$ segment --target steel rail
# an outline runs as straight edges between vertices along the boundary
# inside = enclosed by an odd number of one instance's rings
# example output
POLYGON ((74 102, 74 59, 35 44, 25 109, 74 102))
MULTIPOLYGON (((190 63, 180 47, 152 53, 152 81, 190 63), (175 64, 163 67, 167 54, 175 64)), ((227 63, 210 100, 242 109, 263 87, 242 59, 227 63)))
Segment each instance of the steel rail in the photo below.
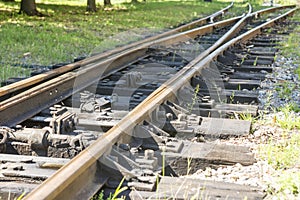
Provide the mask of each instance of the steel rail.
POLYGON ((297 6, 295 5, 286 5, 288 6, 274 7, 268 8, 254 12, 253 13, 254 16, 258 17, 264 14, 271 13, 278 10, 283 9, 294 8, 297 6))
POLYGON ((211 61, 224 51, 238 42, 242 42, 254 37, 261 32, 263 28, 272 26, 275 22, 293 14, 298 9, 294 9, 286 13, 247 32, 231 40, 216 50, 209 56, 197 63, 193 63, 191 67, 184 74, 180 73, 169 82, 171 84, 165 84, 159 88, 140 104, 114 127, 79 155, 44 182, 37 188, 24 198, 27 199, 58 199, 66 194, 68 198, 76 198, 76 194, 72 193, 84 187, 84 182, 80 183, 79 181, 86 181, 82 175, 91 169, 93 169, 94 174, 97 167, 97 161, 103 154, 109 150, 111 146, 119 140, 125 133, 129 133, 133 126, 141 122, 148 117, 148 114, 164 101, 175 94, 178 89, 188 80, 203 69, 208 66, 211 61), (63 181, 61 177, 65 177, 63 181))
MULTIPOLYGON (((188 30, 197 26, 203 25, 212 19, 224 14, 233 6, 233 1, 230 5, 220 10, 213 14, 203 18, 194 21, 171 30, 133 43, 102 53, 80 61, 63 66, 57 69, 52 70, 48 72, 31 77, 17 82, 0 88, 0 99, 3 98, 12 96, 20 91, 43 82, 78 68, 92 63, 108 57, 121 52, 142 44, 150 42, 170 35, 188 30)), ((274 7, 258 11, 253 13, 256 17, 260 16, 264 14, 272 12, 276 10, 295 7, 294 5, 290 6, 274 7)))
POLYGON ((8 126, 10 127, 22 122, 52 105, 59 102, 75 93, 99 80, 100 77, 105 77, 118 70, 120 66, 129 63, 146 54, 148 48, 155 45, 165 45, 181 41, 185 41, 198 35, 209 33, 213 31, 214 29, 227 26, 235 23, 243 17, 236 17, 207 25, 188 31, 147 43, 144 44, 136 48, 131 49, 110 57, 97 63, 93 63, 77 70, 78 71, 69 72, 27 90, 10 98, 0 102, 0 125, 8 126))
MULTIPOLYGON (((43 83, 26 91, 1 102, 0 105, 0 125, 13 126, 25 120, 52 105, 70 96, 73 92, 77 92, 83 88, 92 84, 99 79, 100 76, 104 77, 114 72, 118 66, 122 64, 124 60, 131 61, 146 53, 146 49, 152 45, 173 43, 176 41, 183 41, 194 36, 211 32, 216 28, 223 27, 231 24, 242 18, 240 17, 236 17, 230 19, 200 27, 192 30, 177 34, 174 36, 170 36, 154 41, 146 43, 137 48, 128 49, 127 51, 109 57, 109 59, 103 60, 99 63, 89 64, 79 71, 66 73, 56 78, 43 83), (35 101, 35 104, 31 103, 35 101), (22 115, 18 114, 22 112, 22 115)), ((275 10, 286 8, 286 6, 275 8, 273 9, 275 10)), ((265 13, 265 10, 260 11, 265 13)))
MULTIPOLYGON (((188 70, 181 71, 172 79, 160 87, 134 109, 114 127, 107 132, 104 136, 100 138, 70 162, 59 170, 51 177, 44 182, 37 188, 24 198, 27 199, 59 199, 63 197, 65 198, 76 199, 78 193, 86 191, 85 188, 85 183, 90 183, 89 178, 96 174, 97 164, 100 157, 108 151, 110 150, 111 146, 121 140, 126 134, 130 133, 133 127, 149 117, 149 113, 158 107, 163 102, 176 94, 177 90, 196 74, 201 73, 201 70, 208 66, 214 59, 224 51, 238 42, 242 42, 251 38, 260 33, 263 28, 271 26, 277 21, 293 14, 298 9, 294 9, 251 30, 231 40, 217 49, 208 56, 198 62, 194 62, 189 64, 188 70)), ((91 180, 95 180, 94 176, 91 180)))
POLYGON ((165 37, 188 30, 189 30, 198 26, 202 26, 208 22, 212 22, 212 19, 224 14, 224 13, 228 12, 229 9, 233 7, 233 1, 231 4, 224 8, 210 15, 200 19, 194 21, 165 32, 145 39, 120 47, 85 59, 77 62, 66 65, 48 72, 31 77, 17 82, 0 88, 0 99, 6 96, 11 96, 15 93, 19 91, 29 87, 50 79, 71 71, 78 68, 92 63, 116 54, 145 43, 148 43, 159 39, 165 37))

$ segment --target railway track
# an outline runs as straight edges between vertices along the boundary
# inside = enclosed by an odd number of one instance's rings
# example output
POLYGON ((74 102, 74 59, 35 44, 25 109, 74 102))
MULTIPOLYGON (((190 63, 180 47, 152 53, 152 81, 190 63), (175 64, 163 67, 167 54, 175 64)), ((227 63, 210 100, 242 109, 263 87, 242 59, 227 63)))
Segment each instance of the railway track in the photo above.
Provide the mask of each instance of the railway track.
POLYGON ((181 32, 207 24, 222 19, 229 9, 233 7, 233 3, 224 8, 206 17, 195 20, 189 23, 185 24, 173 29, 151 37, 117 48, 108 51, 97 55, 93 55, 92 57, 84 59, 80 58, 77 58, 73 61, 78 61, 73 63, 66 65, 61 66, 61 64, 52 66, 52 70, 42 74, 43 71, 38 70, 31 73, 36 76, 29 78, 25 79, 27 80, 15 81, 20 79, 18 78, 12 78, 6 81, 7 86, 2 87, 0 91, 0 99, 2 100, 10 97, 18 93, 35 85, 68 72, 89 64, 93 63, 106 58, 113 55, 145 43, 157 40, 157 39, 181 32))
MULTIPOLYGON (((256 161, 248 147, 217 144, 216 139, 240 136, 249 133, 250 122, 225 118, 240 113, 257 114, 258 95, 257 90, 266 73, 270 73, 276 50, 276 42, 282 39, 283 25, 288 25, 287 17, 293 14, 296 10, 293 6, 268 9, 252 13, 251 5, 245 15, 209 24, 192 29, 188 26, 176 34, 170 33, 140 42, 69 65, 52 73, 42 74, 37 79, 24 80, 23 84, 17 83, 1 89, 3 100, 0 104, 1 141, 0 148, 1 155, 1 193, 5 197, 12 194, 18 196, 24 191, 29 193, 24 199, 89 199, 101 189, 106 197, 117 188, 120 182, 129 188, 122 194, 134 199, 154 199, 167 198, 184 199, 193 197, 199 191, 197 198, 205 196, 224 199, 261 199, 265 194, 258 188, 220 182, 212 182, 180 178, 179 176, 207 166, 215 167, 234 164, 251 165, 256 161)), ((211 16, 217 16, 228 8, 211 16)))

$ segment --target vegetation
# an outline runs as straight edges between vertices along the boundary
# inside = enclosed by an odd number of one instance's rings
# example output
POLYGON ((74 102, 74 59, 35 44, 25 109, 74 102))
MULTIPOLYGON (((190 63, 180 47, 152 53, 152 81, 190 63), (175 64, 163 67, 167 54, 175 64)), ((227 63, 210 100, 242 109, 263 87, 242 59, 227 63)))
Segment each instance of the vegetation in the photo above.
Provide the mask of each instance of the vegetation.
POLYGON ((290 131, 294 129, 300 129, 300 117, 293 111, 295 111, 299 112, 299 108, 297 105, 293 104, 287 104, 286 106, 279 109, 283 114, 283 116, 277 118, 276 121, 279 126, 284 129, 290 131))
MULTIPOLYGON (((285 41, 281 43, 282 47, 282 54, 286 57, 288 57, 299 58, 294 60, 294 63, 300 65, 300 53, 299 49, 300 39, 299 34, 300 36, 300 26, 297 26, 293 32, 294 33, 291 33, 287 41, 285 41)), ((300 15, 298 14, 297 13, 294 17, 294 21, 300 21, 300 15)), ((295 71, 296 75, 297 73, 300 78, 300 67, 298 67, 295 71)))
MULTIPOLYGON (((299 198, 300 194, 300 135, 300 106, 293 102, 292 91, 300 88, 294 82, 285 81, 278 84, 275 90, 276 90, 280 98, 288 99, 291 102, 276 110, 275 111, 272 124, 280 128, 280 134, 275 137, 273 136, 271 140, 266 145, 262 145, 260 149, 260 156, 267 161, 276 170, 274 173, 274 180, 271 180, 268 193, 278 198, 276 199, 286 199, 292 196, 299 198)), ((281 54, 285 57, 295 58, 293 60, 294 64, 300 64, 299 57, 300 59, 300 49, 299 45, 300 41, 299 37, 300 31, 300 25, 288 36, 287 41, 281 42, 281 54)), ((299 12, 294 16, 294 20, 300 21, 300 14, 299 12)), ((295 72, 300 78, 300 68, 298 67, 295 72)))
POLYGON ((279 83, 275 89, 277 91, 278 95, 281 99, 289 99, 292 93, 292 92, 296 87, 297 86, 293 83, 291 83, 286 81, 284 82, 279 83))
MULTIPOLYGON (((125 176, 120 182, 118 186, 113 194, 111 192, 108 198, 105 199, 107 200, 124 200, 126 199, 125 196, 121 196, 122 192, 126 191, 129 188, 126 186, 122 187, 122 185, 125 179, 125 176), (120 196, 122 197, 119 197, 120 196)), ((91 200, 104 200, 105 198, 104 195, 104 191, 102 190, 99 194, 95 195, 91 200)))
POLYGON ((268 192, 273 196, 277 196, 281 198, 285 198, 286 193, 296 195, 300 195, 300 171, 298 170, 300 166, 300 134, 291 134, 285 131, 282 137, 284 139, 277 141, 271 140, 268 144, 263 146, 261 149, 261 154, 268 162, 268 163, 272 165, 276 171, 275 183, 270 183, 271 185, 268 192))
MULTIPOLYGON (((229 2, 216 2, 212 3, 200 1, 186 1, 182 2, 176 1, 151 2, 134 4, 122 3, 120 1, 112 2, 114 6, 107 8, 103 8, 94 13, 90 13, 86 12, 86 1, 80 0, 59 1, 57 0, 37 0, 39 11, 45 15, 44 17, 30 16, 19 14, 19 2, 4 2, 0 1, 0 33, 1 37, 0 60, 1 60, 0 67, 1 81, 9 77, 17 74, 21 77, 26 77, 31 69, 25 70, 18 67, 40 67, 65 62, 72 62, 75 57, 88 56, 95 51, 101 51, 139 39, 169 28, 175 27, 192 19, 208 15, 216 11, 229 5, 229 2)), ((233 13, 242 12, 245 4, 237 4, 233 13)))

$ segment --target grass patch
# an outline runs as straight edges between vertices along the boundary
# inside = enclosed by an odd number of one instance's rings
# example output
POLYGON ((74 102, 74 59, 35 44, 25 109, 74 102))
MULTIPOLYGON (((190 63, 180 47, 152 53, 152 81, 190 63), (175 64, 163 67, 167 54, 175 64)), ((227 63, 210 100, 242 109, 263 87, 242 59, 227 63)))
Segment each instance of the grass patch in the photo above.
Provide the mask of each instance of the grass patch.
POLYGON ((286 199, 287 195, 295 197, 300 194, 300 170, 299 172, 300 164, 300 137, 299 133, 297 134, 287 135, 290 134, 286 132, 282 140, 278 141, 269 141, 271 142, 260 149, 260 153, 263 158, 267 160, 269 164, 271 164, 276 171, 277 176, 270 185, 268 191, 270 195, 278 197, 280 199, 286 199))
POLYGON ((277 197, 275 199, 298 199, 300 192, 300 172, 298 171, 293 171, 291 172, 282 172, 282 173, 279 177, 275 179, 276 183, 276 186, 268 188, 268 193, 272 195, 277 197))
MULTIPOLYGON (((212 3, 200 1, 162 1, 158 2, 150 1, 146 3, 130 4, 123 1, 113 1, 114 6, 106 10, 98 4, 99 10, 95 13, 86 13, 86 1, 81 0, 77 1, 73 0, 63 2, 56 0, 37 0, 37 6, 39 11, 46 15, 46 17, 40 17, 21 15, 17 14, 19 10, 20 2, 4 2, 0 1, 0 39, 2 48, 0 48, 0 66, 3 68, 11 68, 17 65, 41 65, 45 66, 63 62, 72 62, 75 57, 88 56, 92 53, 107 50, 126 43, 134 41, 166 29, 172 28, 196 18, 201 18, 229 5, 230 1, 215 1, 212 3), (24 59, 24 55, 29 52, 30 56, 24 59)), ((229 12, 241 14, 246 8, 244 3, 236 3, 234 9, 229 12)), ((2 77, 9 77, 9 74, 2 77)))
POLYGON ((24 67, 12 66, 7 67, 0 66, 0 81, 6 80, 11 77, 15 77, 24 78, 29 76, 30 74, 30 69, 22 68, 24 67))
POLYGON ((276 197, 280 199, 285 199, 293 197, 300 195, 300 131, 300 116, 296 115, 295 110, 299 110, 299 106, 287 104, 288 105, 280 109, 281 115, 277 117, 275 121, 277 126, 282 128, 281 134, 278 133, 273 135, 272 139, 266 144, 259 147, 259 152, 261 159, 267 160, 270 165, 275 169, 274 178, 269 184, 268 194, 276 197))
POLYGON ((291 134, 290 136, 288 132, 284 132, 282 136, 282 139, 277 141, 273 141, 271 140, 267 145, 262 148, 261 149, 261 153, 263 158, 265 158, 268 162, 270 164, 277 170, 282 169, 288 169, 296 166, 300 167, 300 135, 298 134, 291 134))
POLYGON ((298 116, 294 111, 299 112, 299 106, 295 104, 288 104, 283 107, 279 109, 281 111, 282 115, 276 118, 276 121, 278 125, 282 128, 287 130, 300 129, 300 116, 298 116))
POLYGON ((300 67, 298 67, 295 71, 295 72, 298 76, 299 78, 300 76, 300 67))
POLYGON ((277 91, 278 95, 281 99, 290 99, 291 95, 293 91, 296 87, 297 86, 293 83, 287 82, 289 81, 286 81, 279 83, 275 89, 277 91))
MULTIPOLYGON (((298 104, 294 103, 294 100, 292 96, 293 91, 299 89, 298 84, 292 81, 284 81, 276 85, 275 89, 277 92, 279 98, 286 99, 289 103, 276 110, 274 107, 274 117, 270 123, 277 127, 273 133, 272 131, 272 138, 267 144, 263 144, 260 146, 259 153, 260 157, 268 162, 275 170, 272 174, 273 178, 269 183, 268 194, 274 197, 272 199, 299 199, 300 195, 300 119, 300 114, 299 116, 300 109, 298 104)), ((298 25, 285 41, 281 42, 280 47, 282 56, 292 58, 294 64, 300 64, 299 57, 300 59, 300 26, 298 25)), ((298 11, 292 20, 300 21, 300 14, 298 11)), ((299 77, 300 73, 299 66, 295 71, 299 77)), ((269 124, 266 121, 264 123, 269 124)))
MULTIPOLYGON (((299 47, 300 41, 300 26, 297 26, 293 31, 288 37, 287 39, 280 43, 281 49, 281 54, 286 57, 290 57, 295 58, 293 57, 299 58, 294 61, 298 64, 300 64, 300 59, 299 61, 300 55, 300 45, 299 47)), ((298 22, 300 21, 300 13, 298 12, 297 11, 292 20, 298 22)), ((299 75, 300 70, 298 69, 297 71, 299 75)))
POLYGON ((216 3, 211 6, 207 3, 192 1, 194 2, 153 2, 137 4, 123 4, 117 5, 109 11, 101 10, 96 13, 85 13, 85 4, 75 6, 71 5, 55 5, 52 1, 48 3, 38 4, 38 8, 44 13, 49 15, 49 17, 31 17, 16 14, 18 10, 19 3, 8 3, 0 2, 0 6, 5 8, 8 12, 1 12, 0 16, 1 30, 1 38, 6 38, 1 40, 2 47, 0 51, 1 59, 10 62, 15 62, 19 60, 25 52, 31 52, 32 56, 31 63, 47 64, 70 61, 76 56, 87 55, 109 37, 121 32, 139 28, 160 30, 178 25, 183 22, 186 22, 196 17, 206 15, 228 5, 228 3, 216 3))

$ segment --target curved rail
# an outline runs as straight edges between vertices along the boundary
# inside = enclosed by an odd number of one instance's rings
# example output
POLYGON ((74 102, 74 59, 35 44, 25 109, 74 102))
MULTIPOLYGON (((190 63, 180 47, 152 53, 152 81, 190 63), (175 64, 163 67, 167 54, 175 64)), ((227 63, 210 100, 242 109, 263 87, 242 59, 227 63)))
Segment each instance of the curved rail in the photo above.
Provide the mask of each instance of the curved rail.
POLYGON ((151 42, 159 39, 165 37, 191 29, 205 24, 208 22, 212 22, 214 18, 222 15, 228 11, 233 5, 233 1, 230 5, 208 16, 194 21, 163 33, 132 43, 97 55, 85 59, 50 71, 45 73, 34 76, 0 88, 0 98, 4 96, 11 96, 15 93, 21 90, 37 84, 50 79, 71 71, 78 68, 92 63, 100 60, 129 49, 139 45, 151 42))
POLYGON ((297 6, 293 5, 286 5, 288 6, 274 7, 268 8, 254 12, 253 11, 253 15, 257 17, 262 15, 265 14, 273 12, 277 10, 283 9, 294 8, 297 6))
POLYGON ((116 71, 120 66, 130 62, 146 54, 148 48, 154 45, 166 45, 171 43, 174 44, 175 42, 184 41, 190 38, 212 32, 214 29, 228 26, 237 22, 242 17, 233 18, 207 25, 171 36, 165 37, 158 40, 149 42, 115 55, 111 56, 107 59, 99 62, 90 64, 82 68, 75 72, 69 72, 43 83, 24 92, 16 95, 4 101, 0 102, 0 125, 13 126, 23 121, 54 104, 61 101, 76 92, 92 84, 100 78, 98 77, 105 77, 116 71), (30 102, 36 102, 35 106, 30 102), (22 115, 18 114, 22 112, 22 115), (37 103, 39 107, 36 106, 37 103))
MULTIPOLYGON (((293 9, 285 14, 259 26, 246 33, 231 40, 207 56, 203 59, 198 59, 203 57, 201 56, 197 57, 196 61, 192 62, 186 67, 184 71, 181 71, 154 92, 133 110, 115 126, 107 132, 104 136, 100 138, 56 173, 28 195, 24 199, 54 199, 67 198, 78 199, 78 194, 83 195, 87 195, 88 192, 86 191, 85 186, 90 186, 92 182, 96 180, 94 176, 97 174, 98 159, 104 154, 111 149, 112 145, 121 140, 125 133, 129 131, 137 124, 148 118, 148 113, 154 110, 160 104, 174 95, 180 87, 203 69, 209 65, 209 63, 225 50, 236 43, 244 41, 254 37, 261 32, 262 28, 272 26, 275 22, 284 18, 294 13, 297 9, 293 9)), ((248 15, 239 22, 241 22, 250 16, 248 15)), ((225 35, 222 39, 229 37, 225 35)), ((85 196, 80 196, 80 198, 85 196)))
MULTIPOLYGON (((158 39, 169 36, 173 34, 178 33, 194 28, 194 27, 203 25, 207 22, 211 22, 215 18, 227 12, 233 5, 233 1, 230 5, 220 10, 213 14, 203 18, 194 21, 171 30, 145 39, 140 41, 129 44, 106 52, 91 57, 77 62, 63 66, 57 69, 52 70, 48 72, 34 76, 0 88, 0 99, 6 96, 10 97, 19 91, 34 85, 41 83, 50 79, 71 71, 78 68, 92 63, 113 55, 129 49, 142 44, 157 40, 158 39)), ((292 5, 290 6, 286 6, 269 8, 255 12, 252 14, 256 17, 281 9, 288 8, 292 8, 296 6, 292 5)))
MULTIPOLYGON (((124 60, 130 62, 138 57, 146 54, 146 49, 153 45, 159 45, 157 44, 165 45, 169 43, 173 43, 176 41, 182 41, 195 36, 212 32, 216 28, 224 27, 234 23, 242 17, 236 17, 234 18, 211 24, 204 26, 171 36, 159 39, 158 41, 152 41, 143 44, 136 48, 130 48, 122 53, 114 54, 107 59, 96 63, 86 64, 84 68, 76 72, 69 72, 41 84, 24 92, 5 100, 0 103, 0 125, 13 126, 36 114, 46 108, 70 96, 73 92, 77 92, 83 88, 92 84, 99 79, 100 76, 104 77, 109 75, 115 71, 121 64, 124 64, 124 60), (30 102, 36 102, 39 106, 38 108, 30 102), (23 113, 23 115, 19 115, 18 113, 23 113), (75 87, 75 81, 77 82, 75 87)), ((275 10, 287 8, 285 6, 277 8, 272 8, 275 10)), ((252 15, 248 17, 254 17, 257 15, 252 15)), ((15 84, 19 85, 23 83, 22 82, 15 84)), ((260 11, 265 13, 265 10, 260 11)))

